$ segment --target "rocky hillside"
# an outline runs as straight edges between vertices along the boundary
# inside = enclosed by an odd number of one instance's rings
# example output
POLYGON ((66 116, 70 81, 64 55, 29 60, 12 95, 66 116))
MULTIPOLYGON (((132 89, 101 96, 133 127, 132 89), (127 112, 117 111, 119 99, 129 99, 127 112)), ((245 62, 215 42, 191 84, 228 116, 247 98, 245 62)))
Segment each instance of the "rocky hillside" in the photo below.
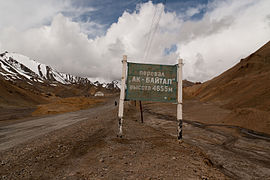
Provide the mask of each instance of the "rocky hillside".
POLYGON ((92 83, 88 78, 84 78, 65 73, 61 73, 57 71, 53 68, 47 65, 43 64, 31 59, 26 56, 20 54, 4 52, 0 54, 0 107, 15 106, 21 106, 21 107, 34 105, 48 102, 48 98, 55 97, 92 96, 98 91, 102 91, 107 94, 114 93, 119 91, 116 80, 110 83, 99 83, 101 82, 92 83))
POLYGON ((202 84, 198 84, 191 87, 185 88, 185 93, 189 96, 198 98, 202 101, 211 101, 224 108, 231 110, 231 114, 223 121, 230 124, 234 124, 261 131, 267 132, 270 128, 270 41, 254 53, 245 58, 240 60, 240 62, 230 69, 218 76, 202 84))
POLYGON ((50 85, 54 86, 54 84, 49 84, 51 83, 72 84, 72 83, 79 84, 87 84, 91 83, 87 78, 83 78, 75 76, 69 74, 61 73, 58 72, 54 69, 49 66, 37 62, 23 55, 15 53, 10 53, 6 52, 1 54, 0 55, 0 67, 1 65, 0 71, 1 75, 7 80, 11 80, 23 79, 29 82, 30 83, 34 82, 47 83, 50 85))
POLYGON ((266 44, 254 53, 244 59, 241 59, 240 62, 230 69, 213 79, 202 84, 194 86, 187 91, 190 95, 199 97, 202 100, 215 100, 213 101, 225 100, 224 107, 231 109, 239 107, 255 107, 262 110, 270 111, 270 42, 266 44))
POLYGON ((186 79, 182 81, 183 88, 187 87, 191 87, 191 86, 195 85, 195 83, 187 80, 186 79))

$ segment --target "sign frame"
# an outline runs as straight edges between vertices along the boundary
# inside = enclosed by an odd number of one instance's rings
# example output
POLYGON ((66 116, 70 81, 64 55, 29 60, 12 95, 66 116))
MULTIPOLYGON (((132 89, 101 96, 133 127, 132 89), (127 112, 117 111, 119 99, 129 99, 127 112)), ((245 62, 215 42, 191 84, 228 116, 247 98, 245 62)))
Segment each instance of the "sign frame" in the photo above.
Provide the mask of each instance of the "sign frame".
MULTIPOLYGON (((177 70, 177 80, 176 78, 177 84, 177 116, 178 126, 177 139, 180 141, 182 141, 182 121, 183 123, 182 117, 183 119, 182 112, 182 98, 183 100, 182 93, 182 71, 183 61, 182 59, 178 59, 177 70)), ((123 121, 124 103, 126 90, 127 68, 127 56, 125 55, 123 56, 122 65, 122 70, 121 85, 119 102, 118 121, 119 132, 117 136, 121 138, 122 138, 123 131, 122 129, 123 121)), ((173 65, 169 65, 167 66, 171 66, 173 65)), ((132 63, 135 64, 137 63, 132 63)), ((152 64, 147 64, 150 65, 152 64)), ((163 65, 166 66, 168 65, 163 65)))

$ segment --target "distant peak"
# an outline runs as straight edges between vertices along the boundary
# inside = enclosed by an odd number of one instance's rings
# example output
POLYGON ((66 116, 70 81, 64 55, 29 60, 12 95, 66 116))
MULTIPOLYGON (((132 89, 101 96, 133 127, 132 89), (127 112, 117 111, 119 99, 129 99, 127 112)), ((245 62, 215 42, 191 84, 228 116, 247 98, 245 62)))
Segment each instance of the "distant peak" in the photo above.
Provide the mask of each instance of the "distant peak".
POLYGON ((0 57, 1 57, 5 56, 8 52, 9 51, 4 51, 6 52, 0 53, 0 57))

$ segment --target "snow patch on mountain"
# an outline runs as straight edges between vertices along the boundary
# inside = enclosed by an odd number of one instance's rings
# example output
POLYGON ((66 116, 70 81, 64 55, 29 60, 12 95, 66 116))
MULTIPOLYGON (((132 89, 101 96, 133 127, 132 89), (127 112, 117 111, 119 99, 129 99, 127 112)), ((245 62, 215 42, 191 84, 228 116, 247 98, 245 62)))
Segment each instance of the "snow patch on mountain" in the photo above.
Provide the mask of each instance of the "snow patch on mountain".
POLYGON ((0 65, 2 69, 1 74, 6 80, 18 79, 25 78, 29 81, 31 81, 43 83, 44 81, 62 83, 62 84, 83 83, 91 83, 87 78, 83 78, 75 76, 69 74, 61 73, 57 71, 49 66, 38 62, 29 58, 29 57, 16 53, 10 53, 7 52, 0 54, 0 65))
MULTIPOLYGON (((42 64, 39 63, 34 60, 33 60, 26 56, 20 54, 14 53, 7 53, 5 55, 7 60, 8 59, 13 59, 15 63, 14 65, 17 65, 22 64, 28 68, 36 74, 38 75, 39 73, 39 68, 37 67, 41 66, 42 67, 41 69, 43 74, 46 74, 46 65, 42 64)), ((19 65, 17 68, 19 70, 21 70, 19 65)))
POLYGON ((89 84, 93 85, 97 87, 101 87, 110 90, 119 90, 119 81, 107 81, 103 79, 95 78, 84 78, 65 73, 61 73, 57 71, 48 65, 42 64, 26 56, 16 53, 3 52, 5 53, 0 53, 0 76, 9 81, 23 80, 24 81, 31 85, 34 85, 34 82, 41 83, 46 83, 51 86, 57 86, 58 83, 65 84, 89 84))

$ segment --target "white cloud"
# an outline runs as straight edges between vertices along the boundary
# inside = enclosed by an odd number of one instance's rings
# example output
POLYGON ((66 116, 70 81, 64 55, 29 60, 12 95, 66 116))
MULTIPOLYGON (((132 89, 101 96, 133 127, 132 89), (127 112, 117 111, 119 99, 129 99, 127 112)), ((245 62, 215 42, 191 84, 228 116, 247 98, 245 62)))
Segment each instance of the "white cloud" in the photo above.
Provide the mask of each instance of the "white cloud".
MULTIPOLYGON (((252 53, 264 44, 270 40, 270 27, 267 23, 267 16, 269 16, 270 2, 266 0, 255 1, 235 1, 231 0, 229 1, 217 1, 211 5, 213 10, 207 13, 201 21, 197 22, 191 22, 196 26, 201 23, 199 27, 195 28, 196 35, 190 40, 188 40, 184 43, 178 43, 179 52, 185 61, 184 75, 189 79, 196 81, 205 81, 217 75, 231 67, 241 59, 252 53), (196 63, 198 60, 198 52, 201 56, 199 57, 203 59, 203 73, 196 63), (206 32, 201 35, 200 32, 206 32), (223 21, 226 23, 221 23, 223 21)), ((191 33, 194 34, 194 28, 189 28, 191 33)), ((190 22, 187 22, 186 25, 190 22)))
MULTIPOLYGON (((93 32, 98 34, 102 27, 89 19, 85 24, 74 22, 61 14, 54 15, 51 24, 22 30, 12 26, 7 26, 4 28, 0 28, 0 49, 19 52, 57 68, 58 70, 92 78, 98 77, 110 80, 120 78, 121 70, 121 61, 122 55, 127 54, 130 61, 153 63, 172 64, 176 63, 180 53, 185 62, 184 71, 184 77, 196 81, 206 80, 218 74, 231 66, 242 57, 251 53, 269 40, 270 36, 269 19, 270 2, 266 0, 252 1, 232 1, 227 1, 216 1, 208 5, 208 11, 201 20, 193 21, 185 21, 174 13, 169 12, 163 13, 159 23, 159 26, 153 39, 148 59, 143 59, 145 49, 145 45, 149 35, 151 24, 155 11, 159 11, 163 9, 162 4, 154 5, 150 2, 143 4, 138 7, 138 11, 132 13, 124 12, 122 16, 106 31, 105 35, 101 35, 93 39, 89 39, 85 32, 93 32), (177 43, 178 50, 167 55, 164 54, 164 49, 168 48, 177 43)), ((198 12, 196 10, 189 10, 190 16, 198 12)), ((27 27, 32 27, 31 22, 27 27)), ((55 10, 51 12, 56 12, 59 10, 55 10)))
MULTIPOLYGON (((88 39, 87 35, 83 33, 80 28, 80 24, 72 21, 61 14, 55 16, 50 26, 44 26, 40 28, 34 28, 24 31, 18 31, 14 28, 6 28, 1 31, 0 36, 0 41, 8 51, 13 51, 20 52, 40 61, 51 65, 62 71, 68 72, 84 76, 94 77, 99 76, 108 79, 118 79, 120 76, 122 54, 127 54, 135 60, 143 61, 142 58, 147 35, 148 34, 152 18, 156 7, 150 2, 141 7, 140 12, 129 13, 125 12, 119 19, 118 22, 113 24, 107 31, 105 35, 94 39, 88 39)), ((160 23, 161 27, 164 31, 157 33, 152 44, 153 49, 150 53, 151 60, 149 62, 153 59, 166 63, 162 57, 164 48, 172 46, 170 41, 176 42, 173 37, 167 38, 170 33, 176 33, 177 29, 176 25, 170 26, 170 28, 166 28, 167 25, 174 24, 172 21, 177 21, 176 15, 168 13, 164 15, 160 23)), ((172 63, 176 63, 177 55, 171 55, 167 59, 172 63)))
POLYGON ((0 29, 2 29, 6 27, 13 27, 19 30, 25 30, 29 28, 38 27, 42 25, 50 23, 52 18, 58 13, 63 10, 64 10, 69 7, 70 7, 70 2, 67 0, 45 0, 47 1, 41 0, 0 0, 0 29))
POLYGON ((191 17, 195 15, 200 13, 202 9, 206 8, 206 6, 204 5, 199 5, 196 7, 192 7, 188 9, 187 9, 185 14, 187 17, 191 17))

